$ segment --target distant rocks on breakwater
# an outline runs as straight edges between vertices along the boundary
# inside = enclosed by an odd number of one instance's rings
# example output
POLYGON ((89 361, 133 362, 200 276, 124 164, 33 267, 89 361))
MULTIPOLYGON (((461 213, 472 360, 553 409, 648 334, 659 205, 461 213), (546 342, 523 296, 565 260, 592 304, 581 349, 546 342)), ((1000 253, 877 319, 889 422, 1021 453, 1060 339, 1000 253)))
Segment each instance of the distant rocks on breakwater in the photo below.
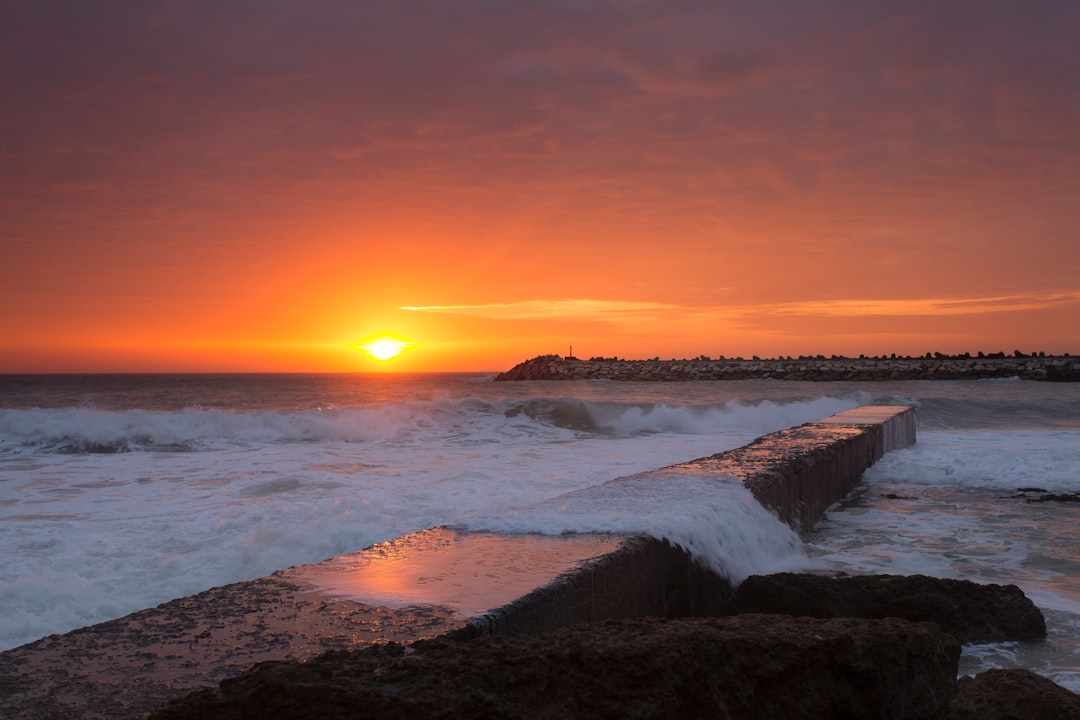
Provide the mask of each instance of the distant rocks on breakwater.
POLYGON ((544 355, 528 360, 497 376, 495 380, 574 380, 597 379, 625 381, 668 381, 769 379, 817 381, 952 380, 1018 377, 1027 380, 1058 381, 1080 381, 1080 356, 1048 356, 1043 353, 1026 354, 1016 351, 1011 356, 1004 353, 947 355, 940 353, 928 353, 923 357, 897 356, 865 357, 819 356, 781 357, 768 359, 714 358, 632 360, 596 357, 586 360, 555 355, 544 355))

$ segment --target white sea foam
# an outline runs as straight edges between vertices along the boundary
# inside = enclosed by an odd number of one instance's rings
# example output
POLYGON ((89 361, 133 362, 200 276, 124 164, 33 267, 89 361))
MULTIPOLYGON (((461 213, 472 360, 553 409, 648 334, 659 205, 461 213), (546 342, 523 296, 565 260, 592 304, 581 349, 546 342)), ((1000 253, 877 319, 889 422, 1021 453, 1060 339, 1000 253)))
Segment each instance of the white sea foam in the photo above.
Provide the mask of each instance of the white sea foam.
POLYGON ((1036 643, 996 643, 965 646, 960 666, 961 674, 972 674, 993 668, 1024 667, 1073 689, 1080 688, 1080 543, 1074 532, 1078 509, 1071 503, 1031 503, 1011 492, 1016 486, 1038 484, 1059 490, 1076 490, 1075 474, 1080 467, 1080 453, 1076 453, 1076 433, 1052 432, 990 432, 930 433, 913 449, 891 453, 866 473, 866 484, 850 499, 833 508, 807 541, 808 554, 823 566, 858 573, 921 574, 980 582, 1018 585, 1043 612, 1047 622, 1048 640, 1036 643), (996 464, 1005 477, 997 479, 993 469, 996 464), (1021 460, 1027 455, 1034 461, 1025 466, 1021 460))
MULTIPOLYGON (((348 552, 415 530, 453 522, 474 513, 538 501, 617 477, 718 452, 749 442, 755 435, 742 431, 684 434, 655 434, 626 438, 580 432, 525 417, 483 412, 450 417, 441 423, 392 407, 381 429, 374 413, 339 413, 324 435, 337 435, 358 417, 375 429, 362 440, 300 441, 307 434, 293 431, 292 442, 266 442, 281 417, 196 411, 155 418, 164 429, 97 411, 67 417, 81 436, 103 442, 138 433, 155 433, 154 440, 208 438, 216 427, 228 439, 206 441, 217 449, 159 452, 58 454, 41 445, 0 454, 0 562, 0 648, 11 647, 46 635, 105 620, 211 587, 348 552), (118 421, 97 435, 91 425, 101 419, 118 421)), ((302 413, 289 418, 311 420, 302 413)))
POLYGON ((209 450, 265 444, 335 441, 358 442, 502 442, 508 439, 540 438, 545 441, 588 433, 627 437, 652 433, 709 434, 734 431, 765 433, 856 406, 856 398, 826 398, 790 403, 763 402, 752 405, 731 401, 717 405, 681 406, 663 404, 598 402, 576 399, 489 400, 466 398, 323 410, 253 412, 192 409, 177 411, 132 410, 116 411, 83 408, 0 410, 0 453, 170 451, 209 450))
MULTIPOLYGON (((189 409, 174 411, 70 409, 0 410, 0 594, 0 649, 110 618, 211 587, 356 550, 399 535, 481 513, 539 501, 623 476, 739 447, 759 435, 854 405, 855 398, 822 398, 803 402, 699 405, 546 398, 443 398, 375 406, 326 410, 249 412, 189 409)), ((699 540, 678 530, 705 521, 677 515, 695 510, 685 505, 667 512, 669 528, 649 528, 689 547, 699 540)), ((661 514, 662 498, 653 498, 650 514, 661 514)))
POLYGON ((964 645, 959 668, 961 675, 973 675, 990 669, 1005 668, 1024 668, 1045 676, 1060 685, 1074 692, 1080 692, 1080 615, 1042 608, 1047 624, 1047 638, 1039 642, 1008 642, 964 645))
POLYGON ((682 473, 650 472, 586 488, 527 506, 470 518, 461 524, 464 528, 506 533, 535 533, 551 535, 598 532, 648 535, 668 541, 685 549, 700 563, 737 584, 752 574, 806 568, 808 564, 798 535, 758 502, 744 484, 734 478, 692 476, 682 473))
POLYGON ((1080 465, 1080 430, 1028 430, 988 429, 956 431, 920 431, 917 444, 913 447, 888 454, 867 471, 866 479, 929 486, 958 486, 1009 491, 1022 487, 1040 487, 1052 492, 1076 492, 1080 487, 1077 470, 1080 465))

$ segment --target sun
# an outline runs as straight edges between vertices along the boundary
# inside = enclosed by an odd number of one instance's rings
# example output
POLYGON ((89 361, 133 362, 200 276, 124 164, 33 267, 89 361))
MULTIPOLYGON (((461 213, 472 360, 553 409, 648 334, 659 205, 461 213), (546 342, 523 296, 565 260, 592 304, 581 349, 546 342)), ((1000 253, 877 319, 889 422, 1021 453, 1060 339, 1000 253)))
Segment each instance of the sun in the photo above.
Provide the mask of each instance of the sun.
POLYGON ((384 335, 371 338, 363 343, 356 346, 358 349, 362 350, 375 359, 382 361, 389 360, 398 356, 405 350, 413 345, 412 343, 393 336, 384 335))

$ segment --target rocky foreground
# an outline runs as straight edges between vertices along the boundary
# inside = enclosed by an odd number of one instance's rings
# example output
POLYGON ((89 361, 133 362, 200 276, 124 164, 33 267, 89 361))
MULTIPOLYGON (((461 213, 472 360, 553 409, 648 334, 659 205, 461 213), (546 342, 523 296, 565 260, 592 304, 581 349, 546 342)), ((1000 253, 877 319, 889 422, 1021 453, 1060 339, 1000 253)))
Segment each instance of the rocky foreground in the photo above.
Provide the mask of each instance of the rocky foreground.
POLYGON ((249 718, 762 718, 935 718, 946 720, 1025 718, 1080 719, 1080 696, 1025 670, 990 671, 971 678, 956 679, 960 642, 957 638, 1032 640, 1046 635, 1041 613, 1017 588, 921 577, 834 578, 786 574, 748 579, 733 598, 734 615, 706 618, 638 618, 575 626, 536 636, 457 638, 422 641, 409 646, 390 643, 350 652, 332 651, 307 662, 264 662, 241 676, 173 701, 154 716, 155 720, 249 718))
POLYGON ((555 355, 544 355, 523 362, 496 377, 499 381, 524 380, 709 381, 722 380, 772 379, 814 381, 951 380, 1019 377, 1026 380, 1057 381, 1080 381, 1080 357, 1065 356, 1053 357, 1038 352, 1027 355, 1017 351, 1010 355, 1000 353, 950 356, 939 353, 922 357, 810 357, 761 359, 725 358, 713 359, 702 356, 692 360, 622 360, 615 358, 594 358, 587 360, 555 355))
POLYGON ((783 616, 747 616, 672 620, 635 619, 572 627, 537 637, 485 637, 461 643, 447 640, 424 641, 408 649, 398 646, 379 646, 354 653, 329 653, 302 665, 276 663, 224 684, 216 694, 205 693, 194 706, 172 705, 155 718, 313 718, 646 718, 893 718, 938 717, 954 696, 954 680, 949 676, 961 652, 959 643, 930 624, 849 619, 821 620, 783 616))

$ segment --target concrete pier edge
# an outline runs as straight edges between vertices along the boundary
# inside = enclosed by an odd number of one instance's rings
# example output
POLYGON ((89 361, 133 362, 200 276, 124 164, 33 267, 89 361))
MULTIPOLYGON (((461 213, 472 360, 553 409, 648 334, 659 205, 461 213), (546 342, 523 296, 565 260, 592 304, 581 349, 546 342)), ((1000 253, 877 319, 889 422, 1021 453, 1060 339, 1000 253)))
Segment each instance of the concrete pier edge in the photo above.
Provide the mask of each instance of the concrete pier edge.
MULTIPOLYGON (((727 581, 696 563, 685 551, 662 540, 632 534, 539 539, 435 528, 379 544, 350 555, 285 570, 268 577, 213 589, 114 620, 41 640, 0 653, 0 718, 144 717, 172 697, 217 683, 265 660, 305 659, 330 649, 350 649, 377 642, 404 642, 431 637, 540 632, 575 623, 648 615, 666 617, 717 615, 726 613, 732 589, 727 581), (354 596, 326 593, 311 573, 339 573, 335 580, 375 576, 378 586, 359 587, 354 596), (471 612, 503 578, 533 588, 482 613, 471 612)), ((856 486, 864 471, 885 453, 915 444, 915 409, 904 406, 868 406, 763 436, 743 447, 654 471, 740 479, 760 502, 797 530, 808 530, 824 511, 856 486)))

